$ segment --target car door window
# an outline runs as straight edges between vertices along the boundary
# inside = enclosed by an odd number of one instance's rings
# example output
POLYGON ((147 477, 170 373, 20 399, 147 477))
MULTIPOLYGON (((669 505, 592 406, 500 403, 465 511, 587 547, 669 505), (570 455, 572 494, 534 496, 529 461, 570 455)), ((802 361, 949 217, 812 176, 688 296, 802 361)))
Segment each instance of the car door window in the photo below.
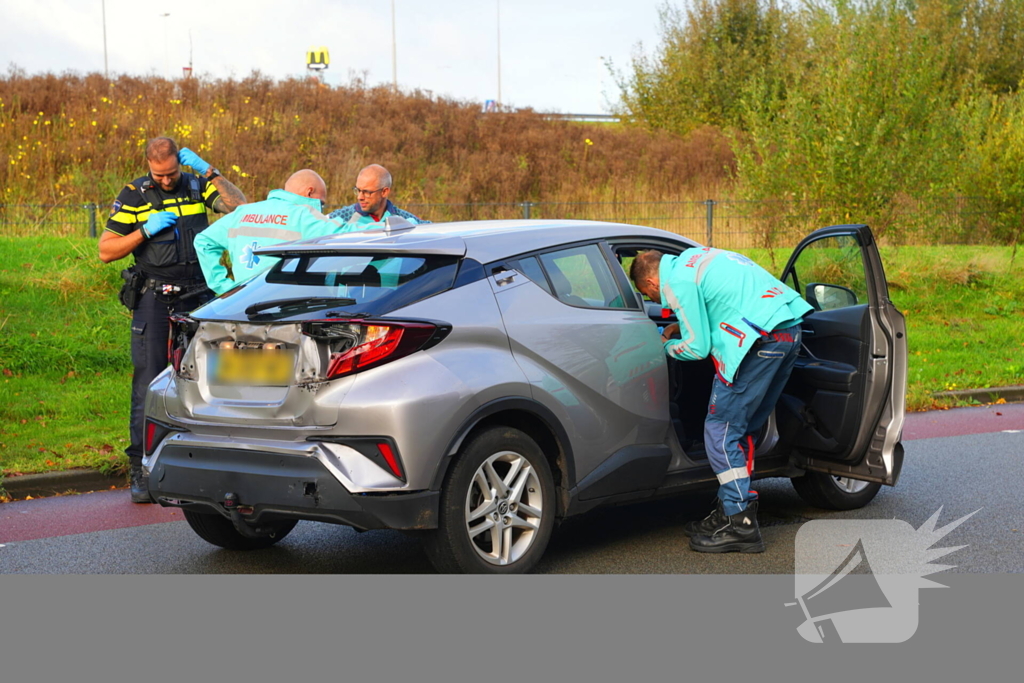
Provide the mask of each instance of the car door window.
POLYGON ((627 308, 623 293, 617 285, 599 245, 594 244, 541 254, 539 257, 557 298, 565 303, 573 306, 595 308, 627 308))
POLYGON ((868 303, 868 296, 865 279, 865 269, 860 246, 852 235, 835 235, 820 239, 805 246, 786 276, 785 283, 798 292, 818 311, 835 310, 868 303))
POLYGON ((553 295, 551 287, 537 258, 531 256, 510 262, 510 266, 521 272, 525 275, 532 281, 547 292, 553 295))

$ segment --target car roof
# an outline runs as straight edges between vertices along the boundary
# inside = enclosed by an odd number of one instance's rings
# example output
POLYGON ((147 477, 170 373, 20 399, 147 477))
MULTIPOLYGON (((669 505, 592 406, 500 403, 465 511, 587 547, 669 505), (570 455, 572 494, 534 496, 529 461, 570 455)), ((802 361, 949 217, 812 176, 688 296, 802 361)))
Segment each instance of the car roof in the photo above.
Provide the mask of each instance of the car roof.
POLYGON ((378 229, 329 235, 260 249, 256 253, 277 254, 304 252, 320 253, 334 250, 378 252, 383 251, 461 255, 486 263, 521 254, 575 242, 622 237, 631 237, 673 241, 688 246, 699 246, 683 236, 658 229, 622 223, 578 220, 487 220, 422 224, 413 226, 407 223, 388 229, 378 229))

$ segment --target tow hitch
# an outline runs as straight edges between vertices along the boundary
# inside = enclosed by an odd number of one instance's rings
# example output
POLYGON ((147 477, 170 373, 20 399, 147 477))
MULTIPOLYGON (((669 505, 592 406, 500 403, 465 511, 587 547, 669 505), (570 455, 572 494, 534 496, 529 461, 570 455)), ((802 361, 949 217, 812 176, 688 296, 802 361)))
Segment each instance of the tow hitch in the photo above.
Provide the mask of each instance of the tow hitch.
POLYGON ((241 535, 245 537, 254 539, 267 537, 274 538, 278 530, 273 525, 265 526, 255 526, 246 521, 243 516, 242 511, 244 508, 250 512, 254 509, 247 506, 240 506, 237 495, 231 491, 225 494, 222 505, 228 511, 232 523, 236 531, 241 535))

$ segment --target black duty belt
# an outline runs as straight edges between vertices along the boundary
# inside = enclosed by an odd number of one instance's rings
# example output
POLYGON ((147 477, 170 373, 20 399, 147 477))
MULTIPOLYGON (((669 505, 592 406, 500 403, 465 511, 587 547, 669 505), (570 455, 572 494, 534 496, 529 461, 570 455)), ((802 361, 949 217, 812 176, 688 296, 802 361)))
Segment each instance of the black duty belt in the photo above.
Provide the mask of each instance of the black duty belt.
POLYGON ((176 281, 177 282, 168 281, 163 281, 147 277, 143 291, 151 290, 158 294, 165 296, 174 296, 180 298, 188 298, 199 294, 209 289, 204 281, 200 280, 176 281))

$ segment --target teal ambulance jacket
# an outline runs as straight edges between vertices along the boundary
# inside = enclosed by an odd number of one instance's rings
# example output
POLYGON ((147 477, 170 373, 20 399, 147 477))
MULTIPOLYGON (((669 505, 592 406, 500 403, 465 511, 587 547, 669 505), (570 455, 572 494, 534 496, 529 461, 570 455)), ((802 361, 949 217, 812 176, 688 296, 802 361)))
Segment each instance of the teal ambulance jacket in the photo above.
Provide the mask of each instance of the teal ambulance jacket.
POLYGON ((317 237, 346 231, 341 224, 321 214, 321 200, 301 196, 281 189, 270 191, 266 200, 240 206, 197 235, 194 244, 207 284, 218 296, 236 285, 269 268, 280 259, 253 254, 255 249, 301 239, 317 237), (228 270, 221 262, 221 255, 225 250, 230 254, 232 279, 228 278, 228 270))
POLYGON ((814 309, 797 293, 745 256, 731 252, 707 247, 688 249, 678 256, 665 255, 661 260, 659 271, 662 306, 673 309, 679 322, 680 339, 665 342, 665 351, 669 357, 682 360, 697 360, 712 356, 719 376, 726 382, 732 382, 741 362, 759 336, 800 323, 804 315, 814 309))

